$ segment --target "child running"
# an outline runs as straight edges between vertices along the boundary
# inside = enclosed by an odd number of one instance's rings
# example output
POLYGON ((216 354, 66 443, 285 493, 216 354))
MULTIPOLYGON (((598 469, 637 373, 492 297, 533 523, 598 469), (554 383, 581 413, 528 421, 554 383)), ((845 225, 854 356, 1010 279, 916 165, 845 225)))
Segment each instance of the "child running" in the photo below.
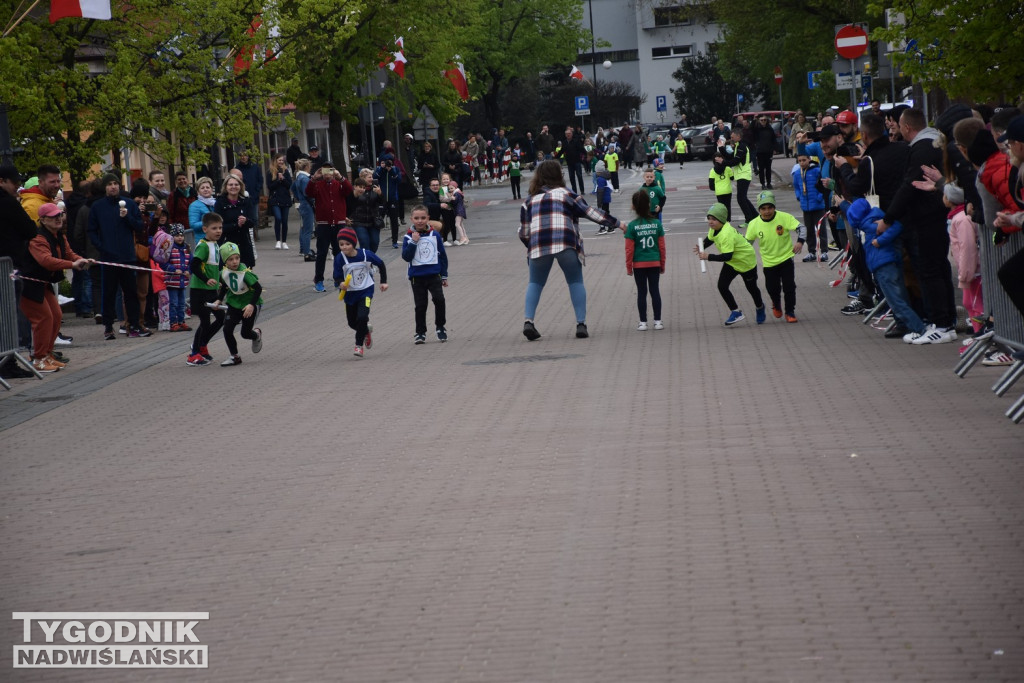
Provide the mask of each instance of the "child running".
POLYGON ((224 326, 224 310, 210 308, 206 305, 216 300, 222 262, 217 244, 223 229, 223 221, 219 213, 209 212, 202 216, 202 228, 204 236, 196 246, 191 259, 189 269, 191 275, 189 283, 190 293, 190 303, 192 310, 198 314, 200 319, 186 363, 190 366, 206 366, 213 360, 207 349, 208 341, 224 326))
POLYGON ((666 195, 662 187, 657 184, 654 170, 650 168, 646 168, 643 174, 644 182, 640 188, 649 198, 649 212, 656 221, 660 224, 662 220, 661 216, 663 207, 666 201, 666 195))
POLYGON ((342 281, 340 298, 344 301, 348 325, 355 331, 355 340, 354 355, 360 358, 364 356, 364 350, 372 348, 372 327, 369 323, 370 307, 374 293, 373 265, 379 269, 381 282, 380 286, 382 293, 388 289, 386 266, 377 254, 364 248, 356 248, 357 236, 353 229, 346 227, 340 230, 337 236, 339 247, 339 254, 335 257, 334 268, 334 279, 342 281))
POLYGON ((415 325, 414 344, 425 344, 427 330, 426 323, 427 297, 429 293, 433 301, 435 312, 435 325, 437 338, 442 343, 447 341, 446 324, 446 307, 443 287, 448 287, 448 260, 441 237, 437 232, 431 229, 428 212, 423 204, 414 207, 411 216, 413 230, 404 236, 402 251, 402 258, 409 263, 408 274, 414 298, 415 312, 415 325))
POLYGON ((717 202, 726 207, 727 217, 726 222, 731 221, 731 205, 734 173, 733 168, 725 164, 724 155, 720 152, 716 152, 713 157, 713 166, 709 173, 709 189, 715 194, 717 202))
POLYGON ((647 190, 639 189, 631 197, 632 206, 638 218, 628 224, 625 234, 626 273, 633 276, 637 287, 637 303, 639 315, 637 331, 647 331, 647 295, 649 290, 652 304, 655 330, 665 329, 661 317, 662 302, 659 288, 660 276, 665 270, 666 253, 664 228, 659 220, 652 214, 651 207, 652 202, 647 190))
POLYGON ((227 304, 227 308, 223 330, 230 357, 221 363, 222 367, 236 366, 242 363, 234 335, 234 330, 240 321, 242 325, 241 336, 252 341, 252 353, 259 353, 262 348, 262 338, 261 329, 253 328, 263 303, 261 298, 262 288, 255 273, 242 264, 238 246, 234 243, 228 242, 220 246, 219 252, 224 267, 221 273, 221 283, 214 306, 219 307, 222 300, 227 304))
POLYGON ((521 199, 521 163, 518 154, 513 154, 509 163, 508 172, 512 191, 513 199, 521 199))
POLYGON ((745 236, 748 242, 758 241, 767 290, 773 305, 773 314, 777 319, 783 316, 782 303, 779 296, 784 296, 785 318, 787 323, 799 322, 795 316, 796 290, 793 257, 801 251, 806 238, 806 227, 792 215, 776 209, 774 191, 764 190, 758 194, 757 201, 758 217, 749 222, 745 236), (789 232, 797 231, 797 242, 794 248, 789 232))
POLYGON ((748 241, 738 233, 728 221, 728 210, 724 204, 716 203, 708 210, 707 217, 709 232, 703 243, 704 250, 714 243, 718 248, 719 254, 708 254, 695 246, 694 251, 701 260, 716 261, 723 263, 717 286, 720 294, 731 312, 724 322, 724 326, 731 326, 745 319, 743 314, 730 290, 731 283, 737 276, 741 277, 755 304, 757 324, 764 324, 766 317, 765 307, 757 282, 756 257, 754 249, 748 241))

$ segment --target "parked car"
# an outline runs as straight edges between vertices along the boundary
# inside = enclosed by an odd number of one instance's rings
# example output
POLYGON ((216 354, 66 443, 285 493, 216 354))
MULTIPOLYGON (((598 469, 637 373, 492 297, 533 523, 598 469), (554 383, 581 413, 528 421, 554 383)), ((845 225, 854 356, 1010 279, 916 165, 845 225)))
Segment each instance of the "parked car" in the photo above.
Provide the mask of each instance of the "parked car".
POLYGON ((686 142, 688 151, 687 156, 688 159, 694 159, 707 160, 711 159, 716 148, 715 142, 708 140, 708 135, 713 127, 711 123, 683 129, 682 136, 686 142))

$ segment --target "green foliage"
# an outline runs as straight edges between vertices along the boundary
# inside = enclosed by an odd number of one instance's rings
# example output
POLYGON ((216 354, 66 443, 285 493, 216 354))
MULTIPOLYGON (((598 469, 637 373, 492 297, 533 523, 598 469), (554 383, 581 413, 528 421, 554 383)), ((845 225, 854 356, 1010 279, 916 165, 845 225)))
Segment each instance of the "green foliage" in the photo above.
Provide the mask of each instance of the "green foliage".
POLYGON ((806 86, 806 72, 829 68, 834 58, 834 25, 865 21, 872 25, 881 25, 882 9, 869 8, 867 0, 766 0, 742 3, 731 0, 710 0, 714 16, 723 24, 723 40, 719 45, 720 67, 726 78, 748 78, 761 82, 771 94, 766 101, 777 107, 777 89, 773 80, 774 67, 781 66, 783 71, 783 101, 786 109, 812 109, 812 92, 806 86))
POLYGON ((682 113, 686 113, 689 121, 698 124, 709 122, 713 116, 729 119, 736 110, 737 94, 742 94, 746 103, 764 94, 762 84, 748 79, 726 79, 721 68, 717 51, 713 48, 709 54, 701 53, 681 60, 680 65, 671 75, 681 86, 677 88, 669 88, 675 99, 675 109, 682 113))
POLYGON ((917 50, 907 55, 893 55, 899 60, 898 65, 906 74, 930 88, 941 87, 951 96, 983 100, 1020 101, 1024 79, 1024 62, 1020 57, 1024 42, 1021 36, 1024 25, 1024 4, 1018 0, 1003 2, 979 2, 975 0, 892 0, 885 3, 872 2, 871 9, 877 13, 888 7, 905 15, 906 25, 872 30, 871 38, 897 44, 903 41, 917 40, 917 50))

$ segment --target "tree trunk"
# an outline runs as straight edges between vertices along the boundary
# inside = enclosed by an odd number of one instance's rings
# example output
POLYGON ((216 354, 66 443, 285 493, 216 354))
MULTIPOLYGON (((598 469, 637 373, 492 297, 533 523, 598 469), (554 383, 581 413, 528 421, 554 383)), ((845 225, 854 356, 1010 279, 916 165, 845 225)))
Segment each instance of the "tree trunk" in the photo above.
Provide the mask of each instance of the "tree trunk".
POLYGON ((483 99, 485 110, 485 115, 492 128, 501 128, 501 110, 499 98, 500 94, 500 87, 497 81, 492 80, 491 85, 486 93, 484 94, 483 99))
POLYGON ((328 111, 329 119, 329 125, 328 129, 330 144, 330 153, 328 157, 339 171, 343 173, 349 173, 349 159, 345 146, 347 139, 347 135, 343 129, 344 121, 343 117, 336 110, 332 109, 328 111))

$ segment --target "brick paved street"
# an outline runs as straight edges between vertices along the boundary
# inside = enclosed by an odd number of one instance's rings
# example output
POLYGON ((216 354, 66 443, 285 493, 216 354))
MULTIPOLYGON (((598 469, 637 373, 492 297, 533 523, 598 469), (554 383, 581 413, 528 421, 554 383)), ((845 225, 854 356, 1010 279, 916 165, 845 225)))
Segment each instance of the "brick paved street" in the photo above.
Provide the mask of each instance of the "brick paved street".
MULTIPOLYGON (((0 680, 66 681, 629 682, 885 683, 891 681, 1024 681, 1024 433, 1002 415, 1020 387, 999 399, 988 389, 1002 371, 978 366, 963 380, 953 374, 958 344, 912 348, 840 313, 845 292, 824 286, 835 272, 797 262, 799 324, 753 324, 753 306, 738 280, 732 287, 749 320, 725 329, 726 309, 715 288, 719 265, 702 275, 690 249, 706 228, 708 163, 693 162, 683 172, 669 165, 664 331, 637 332, 634 282, 625 274, 621 237, 594 236, 596 226, 585 223, 590 339, 576 340, 568 292, 559 272, 552 272, 535 321, 544 338, 529 344, 520 333, 527 264, 515 234, 519 211, 507 187, 470 189, 469 247, 450 248, 449 342, 414 346, 412 298, 397 251, 382 248, 394 288, 374 299, 374 348, 357 360, 337 296, 312 292, 312 265, 261 240, 257 270, 267 289, 262 354, 241 345, 242 366, 221 369, 224 341, 212 342, 213 367, 185 367, 186 337, 162 332, 147 340, 102 341, 101 327, 70 319, 72 367, 40 381, 17 380, 0 398, 0 577, 0 611, 210 611, 196 632, 209 648, 210 668, 198 671, 13 670, 10 647, 20 642, 21 622, 0 619, 0 680)), ((611 212, 629 221, 629 195, 642 181, 626 172, 611 212)), ((781 209, 794 210, 792 191, 778 189, 781 209)))

